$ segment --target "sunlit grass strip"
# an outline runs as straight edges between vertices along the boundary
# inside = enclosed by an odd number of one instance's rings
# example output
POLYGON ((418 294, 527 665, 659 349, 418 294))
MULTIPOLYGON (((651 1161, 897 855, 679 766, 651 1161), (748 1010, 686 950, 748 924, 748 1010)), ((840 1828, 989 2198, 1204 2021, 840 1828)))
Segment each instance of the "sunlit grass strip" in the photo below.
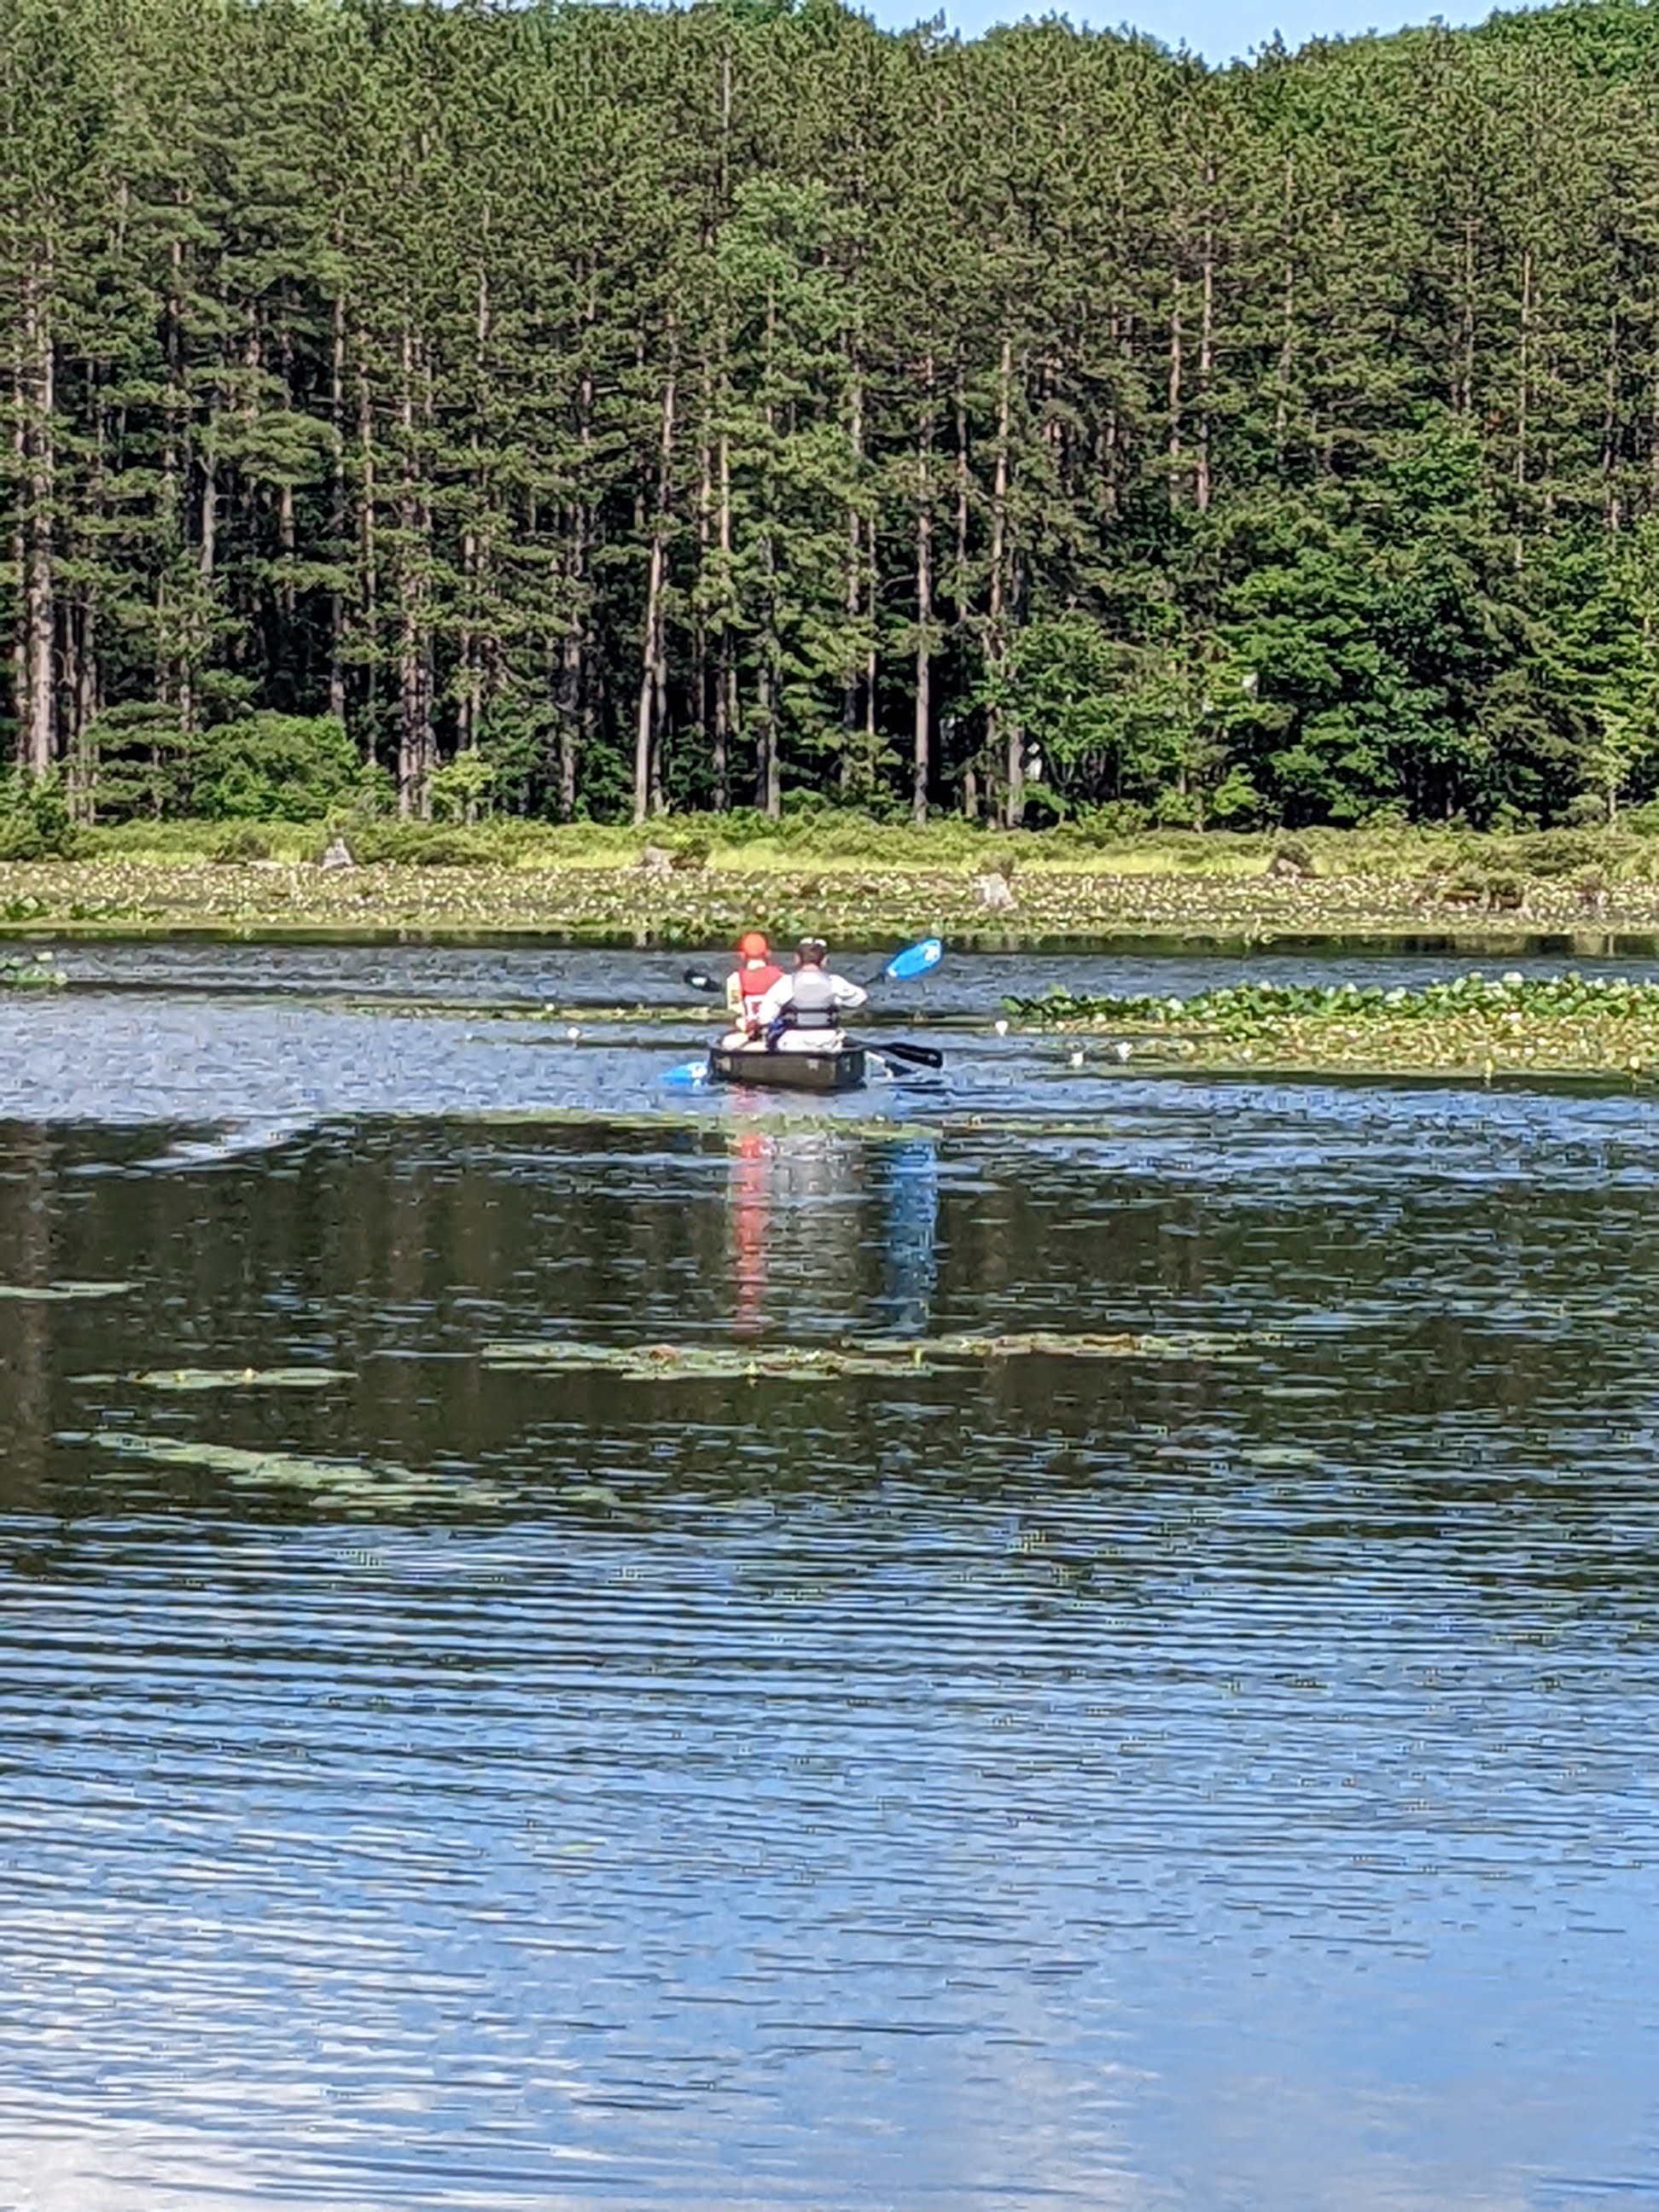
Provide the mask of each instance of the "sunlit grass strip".
POLYGON ((1553 878, 1529 884, 1522 904, 1496 915, 1442 895, 1444 887, 1374 874, 1294 878, 1190 872, 1115 873, 1109 868, 1020 868, 1012 882, 1012 908, 988 907, 974 867, 793 861, 789 866, 714 868, 653 877, 619 866, 380 866, 331 872, 298 862, 234 866, 125 858, 0 866, 0 931, 101 936, 197 930, 244 939, 291 933, 334 939, 376 934, 433 939, 529 935, 711 951, 750 926, 781 939, 811 931, 838 945, 887 946, 933 933, 957 945, 1061 946, 1128 933, 1248 945, 1285 937, 1361 937, 1433 932, 1502 943, 1544 929, 1597 950, 1610 929, 1659 935, 1659 884, 1632 880, 1612 886, 1591 917, 1571 882, 1553 878))
POLYGON ((1416 989, 1257 984, 1225 987, 1192 996, 1079 997, 1063 992, 1006 1002, 1016 1018, 1028 1026, 1073 1032, 1106 1030, 1181 1040, 1207 1063, 1304 1068, 1340 1067, 1409 1071, 1583 1073, 1650 1080, 1659 1074, 1659 984, 1626 978, 1586 977, 1574 972, 1550 979, 1471 975, 1416 989))

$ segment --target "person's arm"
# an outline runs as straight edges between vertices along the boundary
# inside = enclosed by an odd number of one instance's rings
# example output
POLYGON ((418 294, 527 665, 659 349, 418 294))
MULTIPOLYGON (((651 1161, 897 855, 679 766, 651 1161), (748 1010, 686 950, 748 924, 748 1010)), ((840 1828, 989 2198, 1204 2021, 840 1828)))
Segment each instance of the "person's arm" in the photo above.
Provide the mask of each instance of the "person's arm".
POLYGON ((844 1011, 855 1011, 867 1003, 867 993, 864 988, 833 974, 830 978, 836 1008, 844 1011))
POLYGON ((755 1015, 753 1027, 757 1031, 762 1031, 793 1003, 793 988, 791 977, 784 975, 768 991, 760 1002, 755 1015))
POLYGON ((726 984, 726 1000, 728 1011, 734 1019, 741 1017, 743 1007, 742 973, 735 969, 728 974, 726 984))

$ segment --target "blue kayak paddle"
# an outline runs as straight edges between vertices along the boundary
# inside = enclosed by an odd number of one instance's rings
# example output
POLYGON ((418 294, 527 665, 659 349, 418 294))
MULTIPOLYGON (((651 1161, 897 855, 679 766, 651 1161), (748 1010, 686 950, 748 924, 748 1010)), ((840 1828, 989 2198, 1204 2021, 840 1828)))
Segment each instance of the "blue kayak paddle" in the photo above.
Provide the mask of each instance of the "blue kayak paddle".
POLYGON ((927 938, 907 947, 895 955, 878 974, 868 978, 860 988, 868 988, 884 981, 908 981, 926 973, 940 962, 944 951, 942 941, 936 938, 927 938))

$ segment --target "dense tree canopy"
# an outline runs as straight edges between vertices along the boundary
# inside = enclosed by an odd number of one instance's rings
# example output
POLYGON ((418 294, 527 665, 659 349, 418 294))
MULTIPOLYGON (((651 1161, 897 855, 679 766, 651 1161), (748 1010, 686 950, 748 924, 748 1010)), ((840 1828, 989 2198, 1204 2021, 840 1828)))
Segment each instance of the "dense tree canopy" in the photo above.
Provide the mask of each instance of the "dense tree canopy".
POLYGON ((9 709, 18 763, 101 816, 343 771, 415 814, 439 793, 556 815, 836 801, 1024 818, 1118 803, 1193 823, 1588 816, 1653 793, 1659 768, 1659 14, 1622 0, 1304 49, 1216 72, 1146 41, 1033 22, 966 45, 928 28, 895 37, 828 0, 705 0, 688 8, 433 6, 406 0, 0 0, 0 252, 11 432, 3 462, 3 601, 14 641, 9 709))

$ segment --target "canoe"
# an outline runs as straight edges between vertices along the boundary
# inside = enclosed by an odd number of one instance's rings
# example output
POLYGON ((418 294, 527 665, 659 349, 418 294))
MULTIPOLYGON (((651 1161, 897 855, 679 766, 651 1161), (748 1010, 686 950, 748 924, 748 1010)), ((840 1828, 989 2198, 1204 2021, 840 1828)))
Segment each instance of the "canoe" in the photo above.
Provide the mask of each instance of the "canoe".
POLYGON ((844 1044, 839 1049, 822 1051, 712 1048, 708 1054, 708 1074, 710 1081, 823 1092, 838 1091, 862 1086, 866 1079, 866 1051, 862 1046, 844 1044))

